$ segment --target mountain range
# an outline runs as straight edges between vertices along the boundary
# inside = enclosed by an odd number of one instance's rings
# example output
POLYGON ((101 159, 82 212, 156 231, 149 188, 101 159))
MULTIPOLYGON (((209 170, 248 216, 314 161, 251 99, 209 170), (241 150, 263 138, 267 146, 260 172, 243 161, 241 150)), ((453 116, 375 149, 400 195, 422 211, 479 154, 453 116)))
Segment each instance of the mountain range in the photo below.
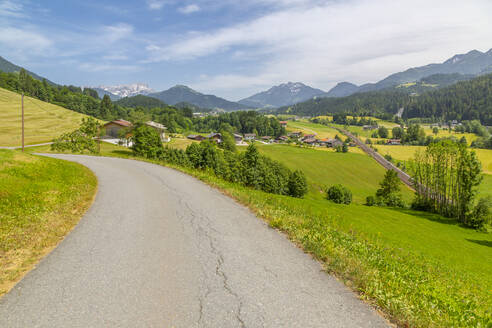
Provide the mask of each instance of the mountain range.
POLYGON ((288 82, 273 87, 267 90, 256 94, 247 98, 240 100, 239 103, 252 108, 271 107, 279 107, 289 105, 307 100, 317 96, 320 96, 326 93, 322 90, 313 88, 300 82, 288 82))
MULTIPOLYGON (((187 103, 202 109, 221 109, 229 111, 234 110, 288 106, 315 98, 334 97, 345 97, 357 93, 397 88, 408 93, 418 93, 443 87, 484 74, 492 73, 492 49, 486 52, 473 50, 465 54, 455 55, 442 63, 432 64, 408 69, 402 72, 392 74, 378 82, 365 84, 358 86, 349 82, 341 82, 327 92, 306 85, 300 82, 290 82, 281 84, 243 99, 237 102, 230 101, 216 96, 201 93, 183 85, 177 85, 167 90, 156 92, 144 84, 138 83, 125 85, 107 86, 100 86, 95 88, 100 98, 108 94, 113 101, 127 97, 139 95, 144 95, 158 99, 170 105, 187 103)), ((0 57, 0 71, 9 72, 17 72, 22 68, 0 57)), ((30 75, 42 81, 43 77, 28 71, 30 75)))
MULTIPOLYGON (((439 74, 450 74, 456 78, 455 83, 464 79, 473 77, 485 74, 492 72, 492 49, 486 52, 481 52, 477 50, 473 50, 465 54, 461 54, 455 55, 442 63, 436 63, 408 69, 402 72, 392 74, 380 81, 375 83, 369 83, 358 86, 352 84, 343 86, 343 97, 358 92, 362 92, 375 91, 390 88, 397 87, 403 84, 411 82, 417 82, 427 77, 439 74)), ((340 84, 327 93, 327 96, 331 96, 338 97, 337 92, 333 92, 340 84)))
POLYGON ((149 95, 147 96, 156 98, 170 105, 174 105, 180 103, 189 103, 201 108, 212 109, 221 109, 229 111, 234 110, 247 109, 251 107, 238 103, 229 101, 216 96, 203 94, 183 85, 177 85, 165 91, 147 94, 149 95))
POLYGON ((120 99, 126 97, 130 97, 138 95, 147 95, 156 91, 148 87, 148 85, 139 83, 122 85, 110 86, 100 86, 92 88, 98 92, 100 99, 105 95, 109 95, 112 100, 120 99))

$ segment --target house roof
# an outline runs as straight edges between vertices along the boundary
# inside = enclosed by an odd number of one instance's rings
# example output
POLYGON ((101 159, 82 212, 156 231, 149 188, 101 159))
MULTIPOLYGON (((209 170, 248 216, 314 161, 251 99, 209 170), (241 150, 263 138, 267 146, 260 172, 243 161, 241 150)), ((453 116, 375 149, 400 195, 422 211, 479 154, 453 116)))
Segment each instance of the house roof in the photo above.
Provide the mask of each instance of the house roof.
POLYGON ((145 123, 146 125, 162 130, 168 129, 165 126, 159 123, 151 121, 149 121, 145 123))
POLYGON ((113 121, 112 121, 105 124, 103 125, 106 126, 112 123, 115 124, 126 127, 128 127, 132 126, 132 123, 128 121, 121 119, 113 121))
POLYGON ((289 122, 285 121, 281 121, 278 123, 282 124, 286 124, 289 122))
POLYGON ((216 136, 222 137, 221 136, 221 134, 219 133, 209 133, 211 134, 207 135, 207 138, 212 138, 216 136))
POLYGON ((254 133, 247 133, 243 135, 246 137, 256 137, 256 134, 254 133))

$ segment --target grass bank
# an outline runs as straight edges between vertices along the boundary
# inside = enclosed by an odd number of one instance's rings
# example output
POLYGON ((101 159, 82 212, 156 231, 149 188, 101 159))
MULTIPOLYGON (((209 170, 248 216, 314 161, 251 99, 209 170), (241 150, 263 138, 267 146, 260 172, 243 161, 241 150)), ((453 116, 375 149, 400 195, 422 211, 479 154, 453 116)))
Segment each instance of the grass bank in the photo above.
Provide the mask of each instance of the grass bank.
MULTIPOLYGON (((249 208, 273 227, 286 233, 292 241, 321 261, 328 272, 332 273, 360 294, 361 298, 379 308, 395 322, 402 326, 423 327, 489 327, 491 323, 492 295, 492 235, 460 227, 456 222, 439 216, 421 212, 388 208, 369 207, 357 204, 337 205, 314 195, 312 191, 303 199, 270 194, 225 182, 206 172, 177 168, 221 190, 249 208)), ((105 156, 132 158, 131 151, 112 145, 104 145, 102 151, 105 156)), ((338 170, 351 161, 346 160, 337 163, 338 170)), ((318 152, 315 150, 301 149, 305 151, 318 152)))
POLYGON ((53 159, 24 154, 18 151, 0 150, 0 296, 5 293, 46 254, 57 245, 74 226, 91 204, 97 188, 97 179, 90 170, 79 164, 53 159))

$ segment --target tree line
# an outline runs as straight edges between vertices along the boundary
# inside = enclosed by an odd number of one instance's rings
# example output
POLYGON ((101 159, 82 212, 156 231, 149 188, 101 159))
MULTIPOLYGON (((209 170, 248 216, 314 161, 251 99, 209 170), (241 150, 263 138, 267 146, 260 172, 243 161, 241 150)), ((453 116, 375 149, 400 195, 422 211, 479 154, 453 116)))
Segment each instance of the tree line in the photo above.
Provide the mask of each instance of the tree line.
POLYGON ((488 211, 485 215, 483 209, 487 201, 480 201, 478 205, 474 207, 478 187, 482 180, 481 164, 474 152, 467 149, 466 145, 448 140, 429 144, 424 152, 417 152, 414 159, 411 163, 411 173, 414 183, 416 195, 412 208, 438 213, 444 216, 455 218, 460 222, 468 226, 478 228, 484 225, 488 219, 488 211))

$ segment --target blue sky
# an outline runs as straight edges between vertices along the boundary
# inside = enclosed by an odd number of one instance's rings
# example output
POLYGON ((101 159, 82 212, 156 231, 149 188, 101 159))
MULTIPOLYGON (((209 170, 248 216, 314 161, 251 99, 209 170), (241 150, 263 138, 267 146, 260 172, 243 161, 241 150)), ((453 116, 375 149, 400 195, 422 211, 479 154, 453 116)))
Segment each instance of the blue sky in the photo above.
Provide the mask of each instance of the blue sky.
POLYGON ((101 0, 69 1, 0 0, 0 55, 57 83, 94 86, 134 83, 145 83, 155 90, 164 90, 176 84, 186 84, 199 91, 237 100, 280 83, 291 81, 300 81, 312 86, 327 90, 340 81, 349 81, 358 84, 377 81, 394 72, 434 62, 441 62, 455 54, 475 49, 486 51, 492 47, 492 19, 492 1, 486 0, 457 1, 451 0, 345 0, 164 0, 120 1, 101 0))

